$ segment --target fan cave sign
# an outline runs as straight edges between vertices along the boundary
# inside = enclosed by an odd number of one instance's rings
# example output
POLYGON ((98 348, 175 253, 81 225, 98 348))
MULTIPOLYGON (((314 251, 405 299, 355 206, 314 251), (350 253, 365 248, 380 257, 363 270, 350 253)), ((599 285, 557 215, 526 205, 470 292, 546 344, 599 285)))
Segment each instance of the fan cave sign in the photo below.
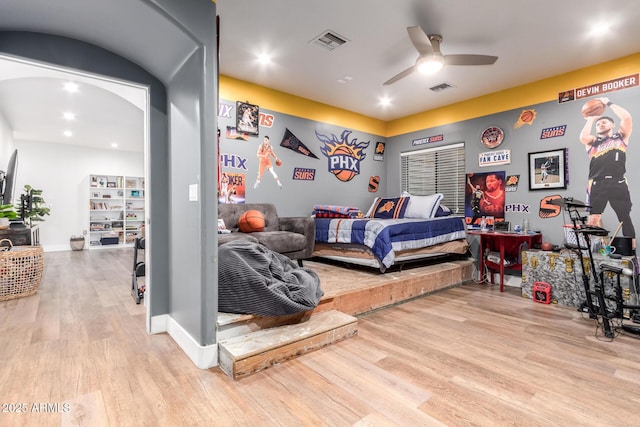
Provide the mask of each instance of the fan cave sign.
POLYGON ((499 151, 491 152, 487 152, 479 154, 479 166, 481 167, 506 164, 511 164, 510 150, 501 150, 499 151))

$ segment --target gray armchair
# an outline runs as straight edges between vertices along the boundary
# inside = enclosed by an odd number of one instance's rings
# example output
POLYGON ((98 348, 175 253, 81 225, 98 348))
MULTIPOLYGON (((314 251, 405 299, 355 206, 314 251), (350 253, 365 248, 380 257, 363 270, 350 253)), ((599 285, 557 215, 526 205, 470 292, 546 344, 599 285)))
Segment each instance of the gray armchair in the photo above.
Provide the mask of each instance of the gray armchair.
POLYGON ((226 228, 232 233, 218 235, 218 244, 221 245, 234 240, 246 240, 261 243, 269 249, 287 256, 292 259, 297 260, 300 266, 303 260, 311 257, 314 249, 315 239, 315 223, 313 217, 279 217, 275 205, 267 203, 251 203, 247 204, 218 204, 218 217, 224 220, 226 228), (257 210, 263 213, 265 218, 265 228, 263 232, 242 233, 238 227, 238 218, 248 210, 257 210))

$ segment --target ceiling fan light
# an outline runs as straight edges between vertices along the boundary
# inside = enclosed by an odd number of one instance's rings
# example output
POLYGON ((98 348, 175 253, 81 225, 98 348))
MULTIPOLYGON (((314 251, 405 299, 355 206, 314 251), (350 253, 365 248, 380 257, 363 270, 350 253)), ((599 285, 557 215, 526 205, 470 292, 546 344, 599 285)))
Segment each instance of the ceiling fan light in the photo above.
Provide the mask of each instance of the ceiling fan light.
POLYGON ((418 58, 416 65, 416 68, 420 73, 425 74, 434 74, 442 68, 444 64, 444 58, 441 56, 434 55, 432 56, 418 58))

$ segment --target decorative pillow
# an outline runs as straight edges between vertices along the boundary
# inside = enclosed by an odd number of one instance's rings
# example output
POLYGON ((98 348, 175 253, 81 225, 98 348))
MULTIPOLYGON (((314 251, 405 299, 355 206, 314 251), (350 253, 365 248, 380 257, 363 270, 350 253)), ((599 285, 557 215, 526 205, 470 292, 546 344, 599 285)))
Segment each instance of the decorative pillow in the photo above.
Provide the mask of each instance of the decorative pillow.
POLYGON ((372 218, 373 216, 373 211, 378 202, 381 198, 379 197, 375 197, 372 204, 367 211, 365 215, 365 218, 372 218))
POLYGON ((409 197, 409 203, 405 213, 405 217, 410 218, 434 218, 443 196, 440 192, 429 196, 416 196, 404 191, 401 197, 409 197))
POLYGON ((441 217, 448 216, 452 214, 452 212, 449 208, 444 205, 440 204, 436 212, 435 217, 441 217))
POLYGON ((409 197, 401 197, 397 198, 377 198, 372 207, 370 217, 381 219, 403 218, 409 201, 409 197))

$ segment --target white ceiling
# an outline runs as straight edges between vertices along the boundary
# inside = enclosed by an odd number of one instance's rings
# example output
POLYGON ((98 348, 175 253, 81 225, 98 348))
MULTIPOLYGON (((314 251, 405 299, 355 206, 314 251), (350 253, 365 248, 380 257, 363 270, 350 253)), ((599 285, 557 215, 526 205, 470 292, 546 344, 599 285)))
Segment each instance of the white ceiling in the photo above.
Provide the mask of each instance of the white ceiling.
POLYGON ((143 88, 126 83, 38 64, 0 55, 0 112, 8 121, 13 131, 13 140, 69 144, 101 149, 113 149, 138 152, 143 151, 144 131, 144 112, 147 101, 147 91, 143 88), (78 92, 68 93, 64 88, 64 84, 72 81, 78 85, 78 92), (74 113, 76 117, 72 120, 65 120, 63 114, 67 112, 74 113), (71 136, 63 135, 66 130, 73 132, 71 136), (118 144, 115 148, 111 144, 118 144))
POLYGON ((230 76, 383 120, 395 119, 629 55, 640 51, 640 3, 636 0, 335 0, 309 1, 273 0, 217 0, 217 8, 221 21, 221 73, 230 76), (383 82, 412 65, 418 56, 407 34, 406 27, 420 25, 427 34, 435 33, 443 36, 442 50, 444 54, 478 54, 499 56, 498 62, 489 66, 450 66, 431 78, 415 73, 390 86, 382 86, 383 82), (350 41, 331 52, 308 42, 329 28, 350 41), (594 25, 604 23, 611 25, 611 34, 597 38, 588 36, 594 25), (263 52, 273 52, 272 67, 260 67, 254 57, 263 52), (445 82, 455 87, 435 94, 429 88, 445 82), (386 109, 377 105, 381 96, 389 97, 393 104, 386 109), (342 84, 337 81, 349 75, 353 79, 342 84))
MULTIPOLYGON (((29 72, 30 79, 19 79, 12 69, 6 67, 6 62, 0 60, 0 110, 12 126, 15 138, 99 147, 110 149, 112 142, 117 142, 120 150, 143 151, 143 125, 141 111, 136 111, 138 103, 122 93, 122 87, 111 85, 101 79, 93 80, 74 75, 72 79, 81 81, 80 93, 72 97, 61 95, 60 86, 70 77, 38 67, 29 72), (74 111, 78 118, 72 123, 74 134, 72 138, 63 137, 61 111, 74 111), (111 92, 121 95, 115 97, 111 92)), ((71 0, 57 1, 54 6, 49 0, 0 0, 0 31, 29 31, 47 33, 78 39, 104 48, 133 61, 165 83, 170 81, 176 70, 197 47, 191 37, 167 18, 162 8, 156 1, 109 0, 71 0)))
MULTIPOLYGON (((491 93, 640 52, 640 7, 637 0, 542 0, 530 1, 498 0, 324 0, 320 1, 262 0, 218 0, 216 4, 221 21, 220 70, 222 74, 383 120, 390 120, 491 93), (408 37, 406 27, 419 25, 428 33, 442 34, 444 40, 441 47, 444 54, 481 54, 499 56, 498 62, 488 66, 450 66, 429 77, 415 73, 389 86, 381 83, 413 64, 418 55, 408 37), (328 29, 347 39, 347 43, 331 52, 313 44, 311 40, 328 29), (611 32, 598 37, 590 36, 590 30, 604 22, 611 26, 611 32), (256 55, 269 52, 273 57, 270 66, 258 65, 256 55), (443 82, 454 87, 437 93, 428 89, 443 82), (385 108, 378 104, 381 97, 388 97, 392 104, 385 108)), ((67 143, 139 141, 138 150, 142 150, 140 111, 133 101, 111 94, 111 86, 87 82, 81 97, 66 98, 58 92, 64 76, 13 76, 7 80, 6 64, 0 60, 0 108, 19 138, 67 143), (78 117, 75 122, 78 138, 65 139, 60 131, 61 111, 73 108, 78 117)), ((104 25, 115 1, 132 5, 131 14, 120 19, 132 19, 147 10, 128 0, 68 0, 56 4, 56 14, 40 13, 51 6, 47 0, 4 0, 0 9, 0 30, 35 30, 73 37, 93 31, 94 39, 88 40, 131 59, 135 45, 171 46, 171 49, 147 49, 148 55, 136 60, 165 82, 172 76, 171 64, 180 63, 175 52, 182 58, 192 50, 192 42, 158 19, 156 24, 136 34, 118 32, 104 25), (83 21, 70 24, 60 7, 68 12, 76 8, 90 10, 83 21)))

